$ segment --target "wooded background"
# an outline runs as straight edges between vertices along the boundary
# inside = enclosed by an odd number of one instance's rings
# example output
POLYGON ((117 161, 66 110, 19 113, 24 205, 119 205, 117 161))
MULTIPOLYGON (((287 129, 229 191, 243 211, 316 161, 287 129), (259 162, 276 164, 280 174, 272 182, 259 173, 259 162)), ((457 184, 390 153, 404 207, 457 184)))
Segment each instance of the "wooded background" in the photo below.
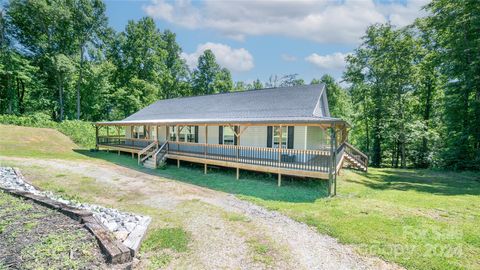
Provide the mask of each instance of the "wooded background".
MULTIPOLYGON (((76 119, 86 121, 112 120, 121 119, 159 99, 233 91, 305 84, 304 80, 293 74, 278 76, 273 74, 267 82, 255 81, 251 83, 233 82, 230 71, 219 66, 212 51, 207 50, 199 57, 198 66, 191 71, 180 56, 182 50, 171 31, 158 29, 151 18, 146 17, 136 21, 129 21, 123 32, 116 32, 108 25, 104 3, 100 0, 12 0, 5 3, 0 12, 0 114, 17 115, 45 115, 54 120, 76 119)), ((372 166, 465 169, 480 170, 480 5, 478 0, 453 1, 435 0, 424 7, 429 16, 417 20, 410 26, 399 28, 389 24, 378 24, 368 27, 360 45, 347 59, 347 67, 340 84, 327 74, 310 83, 326 83, 332 116, 344 118, 352 124, 350 141, 370 156, 372 166)))

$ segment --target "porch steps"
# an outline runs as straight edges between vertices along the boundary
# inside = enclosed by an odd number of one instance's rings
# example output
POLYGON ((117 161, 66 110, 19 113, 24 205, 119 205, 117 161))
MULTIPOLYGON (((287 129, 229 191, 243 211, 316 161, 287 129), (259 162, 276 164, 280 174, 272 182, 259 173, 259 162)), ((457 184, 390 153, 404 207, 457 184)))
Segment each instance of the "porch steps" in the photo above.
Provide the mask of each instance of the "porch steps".
POLYGON ((344 158, 347 163, 351 166, 350 167, 366 172, 367 171, 367 167, 365 166, 354 157, 348 153, 344 153, 344 158))
POLYGON ((151 157, 149 158, 143 162, 143 166, 147 168, 154 169, 156 169, 155 162, 155 160, 151 157))
POLYGON ((156 167, 161 167, 165 163, 167 158, 165 154, 161 155, 163 156, 158 156, 159 160, 158 162, 158 166, 155 166, 155 161, 153 157, 151 157, 147 159, 143 162, 143 166, 147 168, 154 169, 158 168, 156 167))

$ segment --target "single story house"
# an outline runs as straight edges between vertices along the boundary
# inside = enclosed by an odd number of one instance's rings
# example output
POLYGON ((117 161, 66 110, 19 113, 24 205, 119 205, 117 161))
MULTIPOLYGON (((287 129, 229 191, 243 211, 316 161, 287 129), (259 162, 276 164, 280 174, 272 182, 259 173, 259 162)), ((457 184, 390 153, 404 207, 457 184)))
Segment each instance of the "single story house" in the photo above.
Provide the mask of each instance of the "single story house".
POLYGON ((332 183, 342 166, 346 164, 363 170, 367 169, 368 157, 347 143, 349 126, 344 120, 330 116, 325 84, 310 85, 253 90, 160 100, 120 121, 100 122, 96 123, 97 133, 97 148, 130 153, 138 158, 138 163, 154 169, 167 159, 176 160, 179 167, 181 161, 186 161, 204 164, 206 174, 208 165, 220 166, 236 168, 238 179, 240 170, 251 170, 278 174, 278 184, 281 185, 281 175, 289 175, 322 179, 329 179, 332 183))

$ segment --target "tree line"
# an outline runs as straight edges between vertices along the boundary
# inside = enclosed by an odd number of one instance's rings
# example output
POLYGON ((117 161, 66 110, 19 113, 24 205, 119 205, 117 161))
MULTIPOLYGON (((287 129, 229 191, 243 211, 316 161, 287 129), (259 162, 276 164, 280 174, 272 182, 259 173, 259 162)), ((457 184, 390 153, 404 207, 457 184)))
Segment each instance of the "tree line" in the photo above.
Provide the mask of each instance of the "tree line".
MULTIPOLYGON (((197 67, 191 71, 181 57, 182 50, 173 31, 158 29, 151 18, 146 17, 136 21, 129 21, 123 31, 117 33, 108 25, 104 3, 100 0, 39 0, 35 1, 9 0, 0 12, 0 113, 21 115, 42 112, 59 121, 66 119, 79 119, 90 121, 121 119, 157 100, 176 97, 306 84, 297 74, 273 75, 265 83, 257 79, 251 83, 233 82, 230 71, 218 64, 212 51, 207 50, 199 57, 197 67)), ((459 169, 480 169, 480 7, 477 0, 455 1, 435 0, 423 7, 429 16, 417 20, 411 25, 399 28, 387 23, 371 25, 367 28, 360 45, 346 58, 347 66, 340 85, 332 76, 326 75, 309 83, 326 83, 331 115, 347 120, 351 124, 350 141, 370 156, 372 166, 413 167, 424 168, 435 167, 459 169)))
POLYGON ((212 51, 207 50, 199 57, 197 69, 190 70, 181 56, 182 49, 176 41, 176 35, 168 30, 160 31, 151 18, 146 17, 136 21, 129 21, 124 30, 116 33, 109 25, 105 12, 105 4, 100 0, 39 0, 34 1, 10 0, 0 11, 0 114, 28 114, 34 112, 44 112, 59 122, 65 119, 80 119, 90 121, 113 119, 120 119, 159 99, 230 91, 233 87, 231 75, 228 70, 219 66, 212 51))

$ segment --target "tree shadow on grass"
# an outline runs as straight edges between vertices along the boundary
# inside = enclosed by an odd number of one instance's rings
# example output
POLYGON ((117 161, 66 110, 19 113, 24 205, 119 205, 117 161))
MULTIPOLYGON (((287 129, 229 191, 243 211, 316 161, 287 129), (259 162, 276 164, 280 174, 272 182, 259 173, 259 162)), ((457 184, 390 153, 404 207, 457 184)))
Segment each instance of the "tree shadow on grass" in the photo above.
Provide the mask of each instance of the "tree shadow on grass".
POLYGON ((360 179, 348 179, 347 181, 367 186, 373 189, 382 190, 395 190, 406 191, 413 190, 421 192, 439 195, 480 195, 480 172, 457 172, 436 170, 418 169, 379 169, 369 173, 358 173, 364 176, 360 179))
POLYGON ((152 175, 163 177, 208 188, 233 194, 247 196, 267 200, 301 203, 309 202, 313 202, 318 199, 327 197, 327 182, 322 180, 287 177, 282 177, 282 187, 277 187, 277 176, 272 174, 251 172, 242 170, 240 173, 240 180, 236 181, 236 173, 235 169, 229 168, 221 168, 213 166, 209 166, 208 174, 204 175, 203 164, 195 164, 183 162, 180 168, 172 164, 167 164, 166 168, 153 170, 138 165, 137 159, 133 159, 130 154, 116 154, 103 151, 92 151, 76 149, 74 151, 89 157, 108 161, 117 165, 152 175))

